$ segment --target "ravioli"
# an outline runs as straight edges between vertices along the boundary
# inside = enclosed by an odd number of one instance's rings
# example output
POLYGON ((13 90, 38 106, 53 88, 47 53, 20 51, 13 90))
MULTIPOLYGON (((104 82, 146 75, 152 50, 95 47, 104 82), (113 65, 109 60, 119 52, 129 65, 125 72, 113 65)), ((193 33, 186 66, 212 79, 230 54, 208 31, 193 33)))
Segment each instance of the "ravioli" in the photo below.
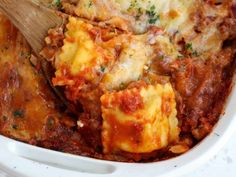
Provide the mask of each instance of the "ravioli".
POLYGON ((76 18, 71 17, 67 26, 68 30, 65 35, 64 44, 58 57, 56 60, 56 78, 58 78, 54 80, 54 85, 67 85, 67 84, 71 85, 75 84, 73 80, 70 80, 69 76, 76 76, 81 78, 81 80, 86 80, 91 81, 96 77, 99 72, 100 66, 105 60, 102 54, 102 50, 94 41, 88 32, 93 28, 93 26, 80 20, 74 19, 76 18), (66 75, 70 75, 67 77, 62 77, 66 75), (65 73, 65 69, 66 71, 68 73, 65 73))
POLYGON ((175 97, 173 90, 170 84, 162 85, 158 84, 156 85, 150 85, 139 88, 126 89, 126 90, 104 94, 101 98, 103 123, 102 130, 102 140, 104 149, 104 153, 110 153, 120 151, 124 151, 134 153, 145 153, 160 149, 165 147, 169 144, 178 141, 179 131, 178 125, 175 97))

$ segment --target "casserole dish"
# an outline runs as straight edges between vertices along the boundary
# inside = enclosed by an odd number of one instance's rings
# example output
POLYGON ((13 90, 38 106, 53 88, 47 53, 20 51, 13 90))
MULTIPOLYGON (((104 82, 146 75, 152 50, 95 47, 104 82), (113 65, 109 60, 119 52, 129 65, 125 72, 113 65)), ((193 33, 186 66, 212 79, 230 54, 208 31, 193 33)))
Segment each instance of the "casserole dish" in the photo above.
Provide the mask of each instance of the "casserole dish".
POLYGON ((73 177, 77 176, 90 177, 96 176, 107 177, 116 177, 120 176, 125 177, 159 177, 180 176, 187 173, 205 163, 218 152, 231 137, 235 131, 234 127, 236 126, 236 116, 234 106, 236 103, 236 92, 232 91, 231 95, 229 96, 228 103, 226 106, 225 112, 220 119, 211 133, 199 144, 186 153, 180 156, 171 159, 158 162, 134 164, 130 163, 111 162, 67 154, 44 149, 25 144, 2 136, 0 136, 0 169, 11 176, 24 177, 44 177, 48 176, 53 177, 73 177))
MULTIPOLYGON (((0 153, 0 169, 13 176, 128 176, 179 176, 204 162, 219 150, 232 133, 235 122, 233 107, 235 98, 235 92, 231 96, 225 113, 218 122, 226 98, 232 85, 231 81, 234 71, 236 24, 234 20, 235 4, 213 3, 215 1, 206 1, 203 18, 192 5, 187 3, 182 7, 187 13, 177 13, 181 11, 175 3, 176 9, 171 8, 166 12, 159 12, 156 4, 150 4, 146 7, 131 3, 126 13, 120 16, 117 25, 117 16, 113 17, 113 25, 98 15, 94 23, 84 21, 74 17, 74 13, 79 16, 94 21, 92 12, 87 17, 83 2, 88 2, 80 0, 74 10, 72 1, 65 0, 58 8, 68 13, 73 10, 66 26, 48 30, 48 35, 45 39, 46 45, 42 52, 43 55, 56 71, 51 81, 54 87, 61 86, 67 99, 79 107, 74 112, 67 108, 59 107, 61 102, 55 99, 50 92, 37 62, 33 63, 34 56, 28 47, 21 49, 24 43, 24 38, 12 35, 17 45, 11 48, 3 47, 6 51, 10 50, 11 57, 0 57, 3 61, 1 78, 3 87, 0 95, 2 112, 0 126, 1 134, 35 145, 64 152, 62 153, 35 147, 1 137, 0 142, 2 146, 0 153), (179 22, 186 18, 186 23, 191 23, 191 16, 187 14, 194 14, 196 24, 192 26, 195 39, 190 35, 185 36, 185 30, 177 30, 175 25, 170 25, 173 19, 179 22), (148 17, 144 34, 138 35, 143 31, 135 31, 135 26, 125 26, 142 19, 141 17, 148 17), (142 162, 138 164, 131 163, 109 162, 104 160, 128 162, 142 162), (207 14, 209 6, 216 10, 215 13, 207 14), (125 16, 130 16, 130 23, 126 24, 125 16), (165 16, 171 18, 166 27, 165 16), (220 8, 229 7, 232 11, 224 11, 220 8), (209 35, 208 30, 209 21, 212 25, 209 35), (186 153, 179 157, 172 158, 181 153, 186 153), (78 154, 82 156, 75 156, 66 153, 78 154), (102 160, 91 159, 87 157, 94 157, 102 160), (159 29, 158 25, 162 26, 165 30, 159 29), (132 11, 139 15, 134 17, 132 11), (208 48, 205 52, 205 41, 208 48), (159 162, 143 163, 164 160, 159 162), (202 142, 197 144, 207 135, 202 142), (212 129, 217 121, 216 127, 212 129)), ((100 1, 91 1, 86 5, 87 9, 100 11, 100 1)), ((3 39, 9 44, 8 35, 2 35, 3 39)), ((178 27, 182 29, 185 24, 181 23, 178 27)), ((3 28, 7 34, 9 28, 3 28)))

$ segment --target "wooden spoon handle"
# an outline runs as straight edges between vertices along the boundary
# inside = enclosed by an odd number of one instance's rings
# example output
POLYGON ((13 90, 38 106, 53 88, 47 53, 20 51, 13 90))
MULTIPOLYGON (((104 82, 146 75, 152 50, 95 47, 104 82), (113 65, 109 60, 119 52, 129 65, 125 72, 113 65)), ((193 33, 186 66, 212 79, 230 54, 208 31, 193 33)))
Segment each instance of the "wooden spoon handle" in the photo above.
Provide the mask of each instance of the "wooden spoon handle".
POLYGON ((2 11, 11 21, 22 33, 25 37, 33 49, 36 53, 37 54, 40 52, 43 47, 44 43, 44 38, 46 37, 48 29, 55 27, 62 24, 63 23, 63 19, 54 11, 45 7, 41 6, 37 4, 31 0, 0 0, 0 11, 2 11))

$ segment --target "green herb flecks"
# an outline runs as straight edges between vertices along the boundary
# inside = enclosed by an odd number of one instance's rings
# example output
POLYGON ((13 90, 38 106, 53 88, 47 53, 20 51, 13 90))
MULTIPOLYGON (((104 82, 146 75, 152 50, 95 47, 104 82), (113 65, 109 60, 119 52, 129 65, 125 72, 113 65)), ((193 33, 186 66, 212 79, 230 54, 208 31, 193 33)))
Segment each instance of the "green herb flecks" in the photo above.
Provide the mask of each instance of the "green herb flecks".
POLYGON ((52 5, 58 8, 61 8, 61 0, 53 0, 52 4, 54 4, 52 5))
POLYGON ((150 23, 148 24, 155 24, 158 19, 159 21, 160 17, 158 14, 155 18, 150 18, 148 22, 150 23))
POLYGON ((193 50, 192 43, 186 43, 185 45, 185 49, 189 51, 192 51, 193 50))
POLYGON ((146 11, 146 13, 149 17, 148 23, 151 24, 155 24, 157 20, 160 20, 160 15, 159 15, 154 11, 156 11, 156 7, 153 5, 152 5, 149 10, 146 11))
POLYGON ((13 114, 14 118, 23 118, 24 116, 24 110, 20 109, 16 109, 18 110, 13 111, 13 114))
POLYGON ((55 121, 53 117, 49 117, 47 120, 46 124, 49 129, 52 129, 54 127, 55 123, 55 121))
POLYGON ((150 17, 154 17, 156 15, 155 11, 156 7, 153 5, 152 5, 149 10, 146 11, 146 12, 150 17))
POLYGON ((106 69, 106 67, 102 66, 101 67, 101 72, 103 72, 104 73, 106 69))
POLYGON ((131 11, 135 9, 139 9, 140 8, 138 4, 137 0, 133 1, 132 1, 128 9, 128 11, 131 11))
POLYGON ((90 8, 94 5, 93 4, 92 0, 89 0, 88 4, 88 8, 90 8))
POLYGON ((160 55, 159 58, 159 60, 162 60, 166 57, 164 55, 160 55))

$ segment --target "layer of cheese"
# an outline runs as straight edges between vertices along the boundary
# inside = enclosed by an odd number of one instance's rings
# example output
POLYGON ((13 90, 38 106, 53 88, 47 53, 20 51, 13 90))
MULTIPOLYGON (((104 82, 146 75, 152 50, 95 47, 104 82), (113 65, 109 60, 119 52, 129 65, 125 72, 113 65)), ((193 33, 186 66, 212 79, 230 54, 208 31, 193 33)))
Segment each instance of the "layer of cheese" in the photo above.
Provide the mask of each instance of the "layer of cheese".
POLYGON ((193 0, 138 0, 113 0, 120 5, 121 10, 125 13, 132 15, 130 16, 134 15, 136 19, 136 31, 141 32, 143 32, 144 23, 146 23, 146 27, 150 25, 155 25, 163 28, 169 32, 174 33, 172 32, 180 31, 184 28, 189 28, 190 23, 189 16, 193 9, 192 8, 194 4, 195 6, 197 2, 193 0), (185 26, 186 23, 188 23, 188 26, 185 26))
POLYGON ((190 0, 134 0, 103 0, 99 1, 93 0, 80 0, 75 8, 75 12, 78 16, 87 18, 92 20, 97 19, 103 21, 109 21, 115 23, 114 25, 120 27, 125 25, 129 26, 131 25, 134 31, 138 33, 142 33, 147 30, 147 27, 151 25, 155 25, 163 28, 167 31, 173 33, 177 31, 183 31, 187 29, 191 29, 192 27, 191 21, 189 16, 194 9, 193 7, 197 5, 198 1, 190 0), (124 24, 118 24, 119 22, 124 24))
POLYGON ((114 89, 118 88, 122 84, 126 84, 132 81, 136 81, 137 80, 142 76, 143 70, 144 65, 150 60, 151 60, 151 57, 153 50, 150 45, 146 43, 145 38, 146 40, 146 36, 133 36, 129 43, 123 45, 123 50, 122 50, 118 59, 113 68, 109 72, 105 74, 103 78, 102 83, 104 83, 107 89, 114 89))
POLYGON ((166 35, 162 34, 158 35, 154 35, 153 33, 149 33, 142 35, 136 35, 131 36, 129 42, 122 45, 123 50, 121 52, 117 60, 114 65, 104 76, 101 83, 103 83, 108 90, 121 88, 129 84, 130 82, 139 80, 143 75, 144 70, 149 66, 153 59, 162 57, 162 59, 166 58, 167 60, 172 61, 176 59, 179 54, 174 45, 170 41, 170 40, 166 35))
POLYGON ((162 85, 158 84, 156 85, 151 85, 140 88, 127 89, 122 91, 104 94, 101 98, 103 123, 102 130, 102 141, 104 149, 104 153, 108 153, 115 152, 120 150, 135 153, 146 153, 166 147, 170 143, 174 142, 178 140, 179 131, 178 125, 175 97, 174 92, 170 84, 162 85))
POLYGON ((92 0, 88 1, 84 0, 79 0, 75 10, 76 14, 81 17, 85 17, 92 20, 96 19, 103 22, 111 24, 112 26, 131 31, 137 34, 145 33, 151 25, 161 28, 171 36, 173 37, 176 44, 183 39, 188 44, 192 44, 192 50, 188 52, 194 56, 203 55, 203 58, 207 58, 213 54, 219 52, 222 45, 223 38, 220 35, 220 31, 217 29, 219 25, 216 17, 222 18, 227 16, 229 12, 225 7, 224 4, 213 8, 212 6, 199 0, 126 0, 104 0, 100 1, 92 0), (196 32, 195 28, 199 26, 199 21, 203 23, 210 23, 202 29, 200 33, 196 32), (216 19, 214 20, 208 20, 210 19, 216 19))

